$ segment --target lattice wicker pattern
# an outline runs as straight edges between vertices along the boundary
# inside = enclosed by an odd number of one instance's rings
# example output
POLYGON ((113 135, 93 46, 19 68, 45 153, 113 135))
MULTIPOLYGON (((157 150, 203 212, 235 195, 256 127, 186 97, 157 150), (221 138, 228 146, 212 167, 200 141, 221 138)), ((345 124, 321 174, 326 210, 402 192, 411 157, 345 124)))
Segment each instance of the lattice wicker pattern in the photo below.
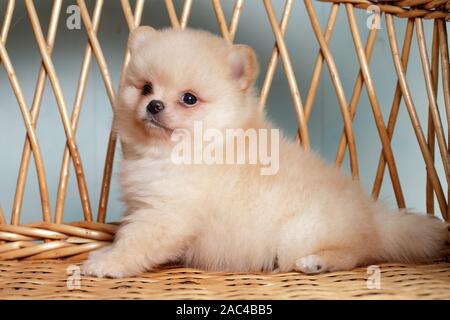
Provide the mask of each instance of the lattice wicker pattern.
POLYGON ((378 289, 370 280, 365 268, 359 268, 351 271, 339 272, 313 276, 296 273, 271 274, 240 274, 208 273, 193 269, 177 268, 165 268, 155 272, 147 273, 138 278, 110 279, 82 278, 78 284, 76 276, 77 265, 66 262, 51 261, 17 262, 0 262, 0 299, 205 299, 450 299, 450 269, 448 263, 423 266, 380 265, 380 285, 378 289))
MULTIPOLYGON (((443 120, 450 120, 450 79, 446 21, 449 17, 450 4, 449 0, 413 0, 391 1, 378 5, 385 18, 390 48, 398 79, 388 121, 384 120, 371 74, 369 65, 378 30, 372 28, 364 45, 355 18, 354 8, 365 8, 378 3, 365 0, 332 0, 326 26, 322 32, 312 0, 303 0, 316 38, 320 46, 314 66, 306 96, 301 95, 291 60, 293 52, 289 52, 284 39, 294 3, 294 0, 286 0, 282 16, 279 22, 270 0, 262 0, 276 41, 264 74, 264 81, 260 94, 260 107, 264 109, 279 60, 282 65, 287 80, 299 126, 298 139, 304 149, 310 148, 308 125, 324 65, 327 66, 336 94, 343 121, 343 127, 336 159, 338 165, 342 165, 347 148, 349 153, 351 172, 356 180, 359 175, 358 158, 352 124, 363 88, 367 91, 375 122, 382 146, 372 193, 376 199, 379 195, 386 167, 388 171, 398 206, 403 209, 406 205, 390 141, 393 135, 401 101, 405 103, 427 170, 427 211, 433 215, 435 197, 439 206, 442 217, 449 221, 448 191, 442 186, 450 180, 450 170, 448 133, 444 132, 443 120), (351 99, 347 100, 336 63, 328 45, 332 37, 339 9, 345 10, 360 69, 356 77, 351 99), (420 61, 413 62, 422 64, 429 104, 429 113, 426 136, 419 120, 406 77, 409 55, 415 32, 420 52, 420 61), (428 54, 423 28, 423 19, 434 19, 434 27, 431 45, 431 62, 428 54), (394 16, 408 19, 401 51, 398 46, 394 16), (444 169, 444 182, 436 172, 435 156, 441 157, 444 169), (443 92, 445 116, 441 115, 436 99, 438 92, 443 92), (442 88, 437 90, 438 77, 442 77, 442 88)), ((95 217, 83 168, 82 156, 79 151, 75 136, 90 68, 93 58, 97 62, 111 106, 114 107, 115 91, 97 33, 105 1, 96 0, 92 14, 88 9, 85 0, 76 0, 88 38, 74 103, 71 114, 52 60, 52 52, 62 7, 62 0, 54 1, 46 38, 32 0, 24 0, 25 5, 42 61, 32 103, 28 105, 7 49, 7 41, 16 4, 15 0, 9 0, 1 31, 0 52, 1 63, 6 71, 26 128, 26 133, 10 223, 6 221, 0 205, 0 260, 23 259, 36 260, 54 258, 84 258, 89 251, 105 245, 112 240, 117 225, 105 223, 113 162, 117 138, 114 132, 110 133, 104 168, 100 199, 95 217), (61 166, 56 208, 52 211, 43 158, 36 131, 46 79, 49 79, 57 104, 67 141, 61 166), (32 154, 38 179, 42 208, 42 222, 20 225, 23 197, 32 154), (64 224, 64 206, 70 165, 74 167, 85 221, 64 224)), ((230 21, 226 19, 220 0, 212 0, 211 4, 223 37, 231 43, 234 39, 245 4, 244 0, 236 0, 230 21)), ((185 28, 188 24, 193 0, 185 0, 179 16, 172 0, 164 0, 172 27, 185 28)), ((133 8, 128 0, 120 0, 129 31, 139 25, 145 6, 145 0, 136 0, 133 8)), ((124 53, 124 67, 129 59, 129 52, 124 53)))

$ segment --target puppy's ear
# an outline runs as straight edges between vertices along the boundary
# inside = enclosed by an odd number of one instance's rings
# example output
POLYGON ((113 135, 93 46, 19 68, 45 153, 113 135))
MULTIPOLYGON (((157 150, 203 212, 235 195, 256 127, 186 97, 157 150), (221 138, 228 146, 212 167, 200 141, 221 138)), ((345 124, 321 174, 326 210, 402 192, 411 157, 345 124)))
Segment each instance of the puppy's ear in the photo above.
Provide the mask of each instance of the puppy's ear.
POLYGON ((155 29, 149 26, 142 26, 135 28, 130 34, 127 46, 132 53, 134 51, 144 43, 150 41, 151 39, 157 32, 155 29))
POLYGON ((250 47, 246 45, 233 45, 229 54, 228 59, 230 64, 231 70, 231 74, 232 78, 239 82, 239 86, 242 91, 246 91, 254 82, 257 76, 259 71, 259 67, 256 55, 250 47))

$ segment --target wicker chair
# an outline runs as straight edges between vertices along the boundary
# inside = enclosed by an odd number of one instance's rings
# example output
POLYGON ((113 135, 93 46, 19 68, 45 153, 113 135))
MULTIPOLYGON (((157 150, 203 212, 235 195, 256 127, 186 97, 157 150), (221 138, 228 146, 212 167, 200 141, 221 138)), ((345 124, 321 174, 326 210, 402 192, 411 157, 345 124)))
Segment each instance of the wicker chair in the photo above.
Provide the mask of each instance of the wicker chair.
MULTIPOLYGON (((28 106, 5 45, 16 5, 15 0, 9 0, 1 31, 0 60, 6 71, 26 128, 25 139, 11 217, 7 223, 0 205, 0 298, 42 298, 95 299, 120 298, 198 299, 273 298, 279 299, 322 298, 393 298, 450 298, 450 262, 441 261, 428 265, 385 264, 371 269, 363 268, 314 276, 297 273, 271 274, 246 274, 212 273, 166 265, 156 272, 150 272, 136 278, 116 279, 101 279, 81 277, 79 266, 91 251, 106 245, 113 239, 117 224, 105 222, 115 148, 118 139, 114 133, 110 134, 104 169, 100 200, 96 220, 93 214, 83 167, 75 136, 87 77, 93 58, 98 64, 112 106, 115 92, 97 34, 104 0, 96 0, 94 11, 90 14, 84 0, 76 0, 88 38, 74 106, 71 116, 51 57, 63 0, 55 0, 46 39, 32 0, 24 0, 27 11, 42 60, 32 105, 28 106), (48 77, 56 99, 67 139, 61 170, 55 211, 51 211, 49 194, 42 155, 35 128, 37 124, 44 88, 48 77), (31 154, 34 158, 42 206, 42 221, 21 225, 21 211, 31 154), (69 168, 74 167, 84 215, 84 221, 65 223, 63 218, 69 168), (381 280, 381 288, 377 287, 374 275, 381 280)), ((367 91, 382 147, 372 194, 378 198, 386 166, 389 172, 397 204, 401 208, 406 206, 391 145, 391 141, 402 99, 406 107, 427 170, 427 212, 433 215, 435 198, 441 215, 448 223, 449 219, 448 193, 442 187, 450 178, 450 154, 437 102, 438 83, 442 84, 444 107, 448 120, 450 116, 450 76, 446 21, 450 18, 450 0, 392 0, 379 2, 364 0, 324 0, 330 3, 330 13, 323 33, 312 0, 303 0, 319 47, 307 96, 302 100, 288 50, 284 38, 294 1, 286 0, 282 18, 279 22, 270 0, 263 0, 264 5, 275 39, 260 95, 261 109, 265 105, 279 59, 286 75, 299 126, 299 140, 304 148, 310 148, 308 124, 324 65, 330 74, 342 115, 344 128, 339 141, 336 163, 341 166, 348 146, 351 173, 356 179, 359 174, 355 139, 352 124, 363 88, 367 91), (378 32, 378 28, 371 29, 364 47, 355 18, 355 8, 368 9, 377 8, 384 17, 397 80, 394 97, 387 122, 384 121, 370 72, 369 63, 378 32), (334 58, 328 46, 339 11, 344 6, 360 68, 357 76, 351 100, 347 101, 334 58), (413 61, 422 65, 429 105, 427 136, 424 134, 408 84, 406 73, 414 31, 417 37, 421 61, 413 61), (433 19, 434 23, 430 63, 423 28, 423 19, 433 19), (402 51, 400 52, 394 23, 398 19, 407 19, 402 51), (444 169, 444 179, 437 174, 435 163, 436 154, 441 157, 444 169)), ((213 0, 212 5, 222 36, 233 42, 245 1, 236 0, 230 23, 227 22, 219 0, 213 0)), ((192 1, 185 0, 180 18, 171 0, 166 0, 165 4, 172 26, 182 28, 188 25, 192 1)), ((129 30, 139 25, 144 8, 144 0, 137 0, 133 10, 128 0, 120 0, 129 30)), ((124 63, 130 58, 126 52, 124 63)))

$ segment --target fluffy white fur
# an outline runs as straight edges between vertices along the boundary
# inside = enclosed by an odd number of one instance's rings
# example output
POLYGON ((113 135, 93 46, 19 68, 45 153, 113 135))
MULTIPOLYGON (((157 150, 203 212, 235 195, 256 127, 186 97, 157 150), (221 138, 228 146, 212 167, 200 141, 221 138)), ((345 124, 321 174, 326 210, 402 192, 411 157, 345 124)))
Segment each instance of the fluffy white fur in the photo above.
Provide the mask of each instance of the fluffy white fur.
POLYGON ((180 127, 191 131, 194 120, 202 120, 204 127, 222 130, 226 128, 272 128, 263 113, 257 111, 257 98, 252 86, 259 70, 254 52, 246 46, 231 45, 219 38, 203 31, 169 29, 157 31, 149 27, 140 27, 131 34, 128 45, 131 51, 131 60, 121 82, 115 113, 115 127, 121 139, 124 157, 120 170, 120 181, 127 210, 113 244, 92 254, 84 266, 84 274, 102 277, 119 277, 132 276, 174 260, 181 260, 188 266, 220 271, 288 271, 295 270, 312 273, 340 270, 382 261, 410 262, 427 261, 438 256, 447 239, 447 226, 437 219, 401 212, 390 212, 381 203, 371 200, 351 178, 342 176, 337 168, 327 165, 313 153, 304 151, 293 142, 283 137, 280 143, 280 168, 277 174, 270 176, 261 176, 258 165, 174 165, 170 157, 173 144, 170 139, 171 131, 180 127), (147 105, 153 99, 164 101, 165 109, 154 117, 160 125, 148 122, 147 105), (188 108, 180 104, 180 95, 187 91, 195 93, 200 101, 198 105, 188 108), (145 83, 152 83, 152 93, 145 96, 141 94, 145 83))

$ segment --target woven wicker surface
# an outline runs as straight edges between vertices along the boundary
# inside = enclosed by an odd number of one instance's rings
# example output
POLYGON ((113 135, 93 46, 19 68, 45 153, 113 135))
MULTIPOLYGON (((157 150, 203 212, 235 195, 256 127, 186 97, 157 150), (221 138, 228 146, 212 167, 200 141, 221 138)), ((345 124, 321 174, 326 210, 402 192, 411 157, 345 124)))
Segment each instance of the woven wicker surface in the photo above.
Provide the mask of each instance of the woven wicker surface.
POLYGON ((436 19, 441 18, 450 19, 450 0, 390 0, 386 1, 370 0, 318 0, 324 2, 339 3, 352 3, 355 7, 363 9, 371 9, 376 5, 380 11, 404 18, 413 18, 436 19))
POLYGON ((366 268, 360 268, 350 271, 311 276, 298 273, 268 274, 233 274, 209 273, 197 270, 181 268, 166 268, 134 278, 116 279, 100 279, 82 276, 79 289, 69 290, 67 286, 67 271, 71 264, 66 261, 0 261, 0 299, 7 299, 450 299, 450 263, 441 263, 414 266, 410 265, 388 264, 381 265, 380 289, 367 289, 368 274, 366 268))

